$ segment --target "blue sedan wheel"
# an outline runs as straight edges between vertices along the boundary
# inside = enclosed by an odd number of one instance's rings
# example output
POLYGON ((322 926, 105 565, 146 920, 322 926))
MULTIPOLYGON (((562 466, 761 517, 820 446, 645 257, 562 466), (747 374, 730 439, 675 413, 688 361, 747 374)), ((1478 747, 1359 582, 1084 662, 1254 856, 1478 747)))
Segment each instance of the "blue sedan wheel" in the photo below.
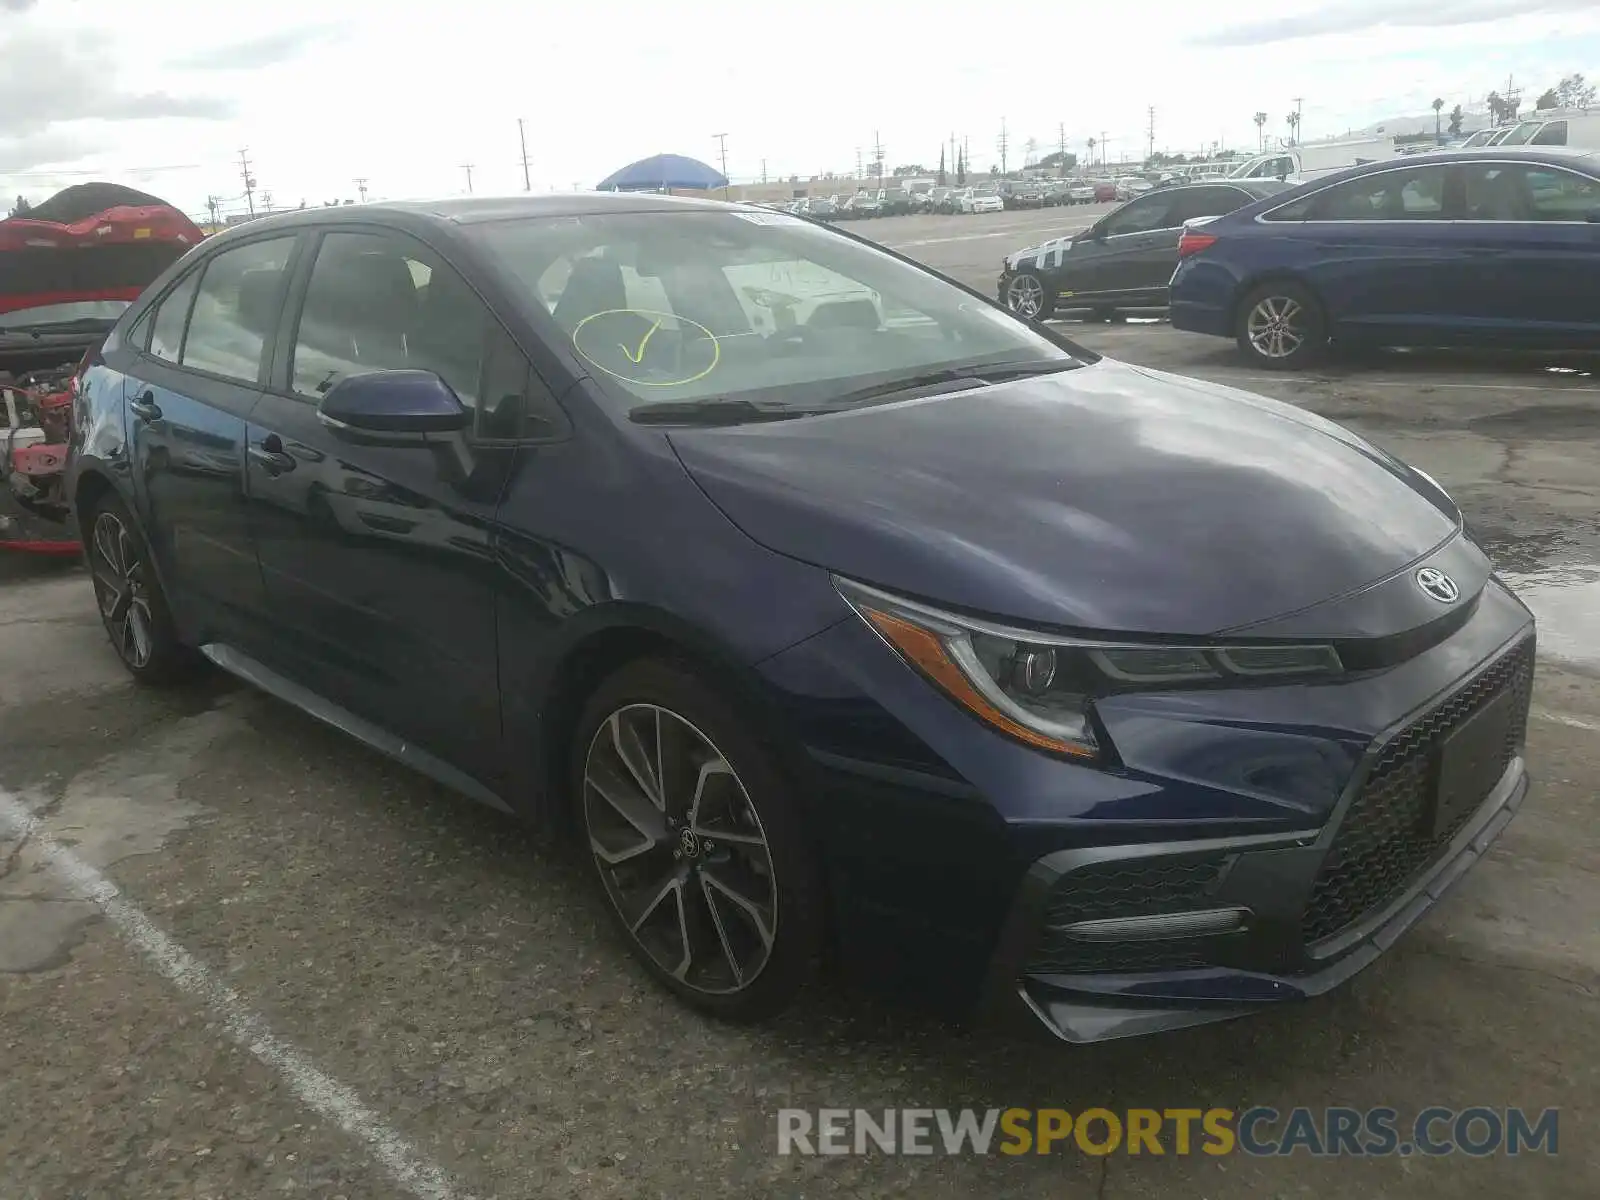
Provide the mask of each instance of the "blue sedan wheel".
POLYGON ((1268 283, 1254 290, 1240 303, 1236 340, 1241 350, 1257 364, 1272 369, 1296 369, 1307 365, 1325 349, 1327 338, 1320 305, 1308 289, 1288 281, 1268 283))
POLYGON ((734 707, 697 675, 669 662, 644 661, 625 668, 598 689, 580 723, 581 748, 575 765, 580 819, 594 868, 629 947, 663 985, 706 1013, 734 1020, 763 1018, 783 1008, 814 973, 821 952, 823 907, 800 816, 783 768, 734 707))

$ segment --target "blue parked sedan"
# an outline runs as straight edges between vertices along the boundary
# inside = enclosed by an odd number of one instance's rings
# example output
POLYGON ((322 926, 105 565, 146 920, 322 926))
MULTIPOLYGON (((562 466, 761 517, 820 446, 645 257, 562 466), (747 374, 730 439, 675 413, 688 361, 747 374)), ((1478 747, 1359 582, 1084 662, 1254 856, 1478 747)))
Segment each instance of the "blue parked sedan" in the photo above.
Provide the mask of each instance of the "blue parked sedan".
POLYGON ((130 309, 86 368, 76 401, 68 479, 107 633, 136 680, 173 684, 204 659, 550 836, 571 835, 626 943, 653 977, 692 1006, 733 1019, 774 1013, 830 958, 868 977, 1080 1041, 1203 1022, 1323 992, 1374 960, 1481 855, 1525 797, 1523 742, 1534 665, 1533 618, 1498 581, 1437 484, 1336 426, 1271 400, 1098 357, 871 243, 784 213, 666 197, 596 194, 304 211, 252 223, 196 246, 130 309))
POLYGON ((1192 224, 1180 243, 1180 263, 1171 281, 1171 322, 1176 328, 1235 339, 1243 352, 1261 367, 1294 368, 1311 363, 1329 342, 1395 346, 1600 347, 1600 154, 1546 147, 1439 153, 1369 164, 1313 181, 1213 221, 1192 224))

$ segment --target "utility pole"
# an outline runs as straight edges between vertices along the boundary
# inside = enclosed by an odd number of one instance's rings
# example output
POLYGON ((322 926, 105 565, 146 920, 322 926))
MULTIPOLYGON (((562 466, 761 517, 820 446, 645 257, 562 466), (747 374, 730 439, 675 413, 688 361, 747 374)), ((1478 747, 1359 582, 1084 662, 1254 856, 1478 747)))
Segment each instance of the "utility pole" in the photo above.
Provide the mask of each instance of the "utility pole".
POLYGON ((473 193, 472 175, 474 164, 461 164, 465 172, 467 187, 469 194, 473 193))
POLYGON ((356 185, 362 203, 365 203, 367 192, 367 186, 368 180, 363 177, 359 177, 352 180, 356 185))
POLYGON ((726 148, 726 132, 712 135, 715 139, 719 141, 720 151, 721 170, 725 181, 723 189, 724 199, 728 199, 728 182, 726 148))
POLYGON ((219 223, 219 203, 218 198, 214 195, 207 195, 206 204, 210 214, 210 222, 214 229, 219 223))
POLYGON ((252 174, 246 148, 239 151, 241 167, 249 214, 253 217, 255 213, 253 197, 256 181, 252 174))
POLYGON ((762 182, 764 186, 768 183, 767 166, 767 160, 763 157, 761 160, 762 182))
POLYGON ((1001 129, 997 144, 1001 160, 1001 173, 1003 177, 1007 172, 1007 161, 1008 139, 1005 118, 1001 119, 1001 129))
POLYGON ((1155 110, 1154 106, 1150 106, 1148 110, 1148 125, 1147 136, 1148 140, 1147 163, 1154 155, 1155 125, 1155 110))
POLYGON ((525 190, 531 192, 531 180, 529 170, 529 163, 525 138, 524 119, 518 118, 519 140, 521 151, 521 160, 524 172, 525 190))
POLYGON ((1293 99, 1296 106, 1296 115, 1294 133, 1296 144, 1303 144, 1304 138, 1302 125, 1303 113, 1303 98, 1297 97, 1293 99))
POLYGON ((1107 164, 1106 151, 1107 139, 1105 131, 1102 130, 1100 139, 1101 161, 1101 165, 1104 166, 1107 164))
POLYGON ((883 172, 883 151, 879 134, 875 130, 874 137, 874 150, 875 178, 881 183, 883 172))
POLYGON ((1065 127, 1063 122, 1058 125, 1059 145, 1058 175, 1064 178, 1066 174, 1065 158, 1066 156, 1066 148, 1065 127))

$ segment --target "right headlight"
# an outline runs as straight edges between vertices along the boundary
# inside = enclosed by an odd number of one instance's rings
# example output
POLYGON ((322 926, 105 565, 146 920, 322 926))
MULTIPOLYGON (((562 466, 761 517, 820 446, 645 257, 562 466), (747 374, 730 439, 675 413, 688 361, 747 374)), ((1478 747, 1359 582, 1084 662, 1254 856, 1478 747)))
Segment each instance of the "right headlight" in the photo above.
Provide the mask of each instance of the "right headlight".
POLYGON ((1073 638, 1024 630, 948 612, 835 576, 836 588, 893 650, 957 704, 992 727, 1035 748, 1083 759, 1099 753, 1090 716, 1092 701, 1105 695, 1207 684, 1324 677, 1340 674, 1343 668, 1335 648, 1329 645, 1237 644, 1161 644, 1073 638))

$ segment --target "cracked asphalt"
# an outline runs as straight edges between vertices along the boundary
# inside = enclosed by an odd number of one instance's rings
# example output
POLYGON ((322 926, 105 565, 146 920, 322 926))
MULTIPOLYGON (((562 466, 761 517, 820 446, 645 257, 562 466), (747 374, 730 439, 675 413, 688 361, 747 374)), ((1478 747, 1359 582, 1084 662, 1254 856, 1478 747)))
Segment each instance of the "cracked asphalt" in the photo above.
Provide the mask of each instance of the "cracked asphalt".
MULTIPOLYGON (((279 703, 221 678, 169 695, 132 688, 104 642, 85 575, 75 565, 0 560, 0 797, 38 819, 28 839, 0 820, 0 1200, 309 1197, 915 1197, 919 1200, 1088 1197, 1593 1197, 1600 1188, 1600 880, 1595 784, 1600 775, 1600 615, 1591 592, 1600 553, 1600 394, 1591 363, 1406 355, 1336 360, 1310 377, 1264 377, 1243 367, 1224 343, 1131 323, 1063 328, 1087 344, 1129 361, 1251 387, 1346 422, 1426 469, 1454 494, 1505 571, 1526 585, 1545 624, 1529 749, 1536 789, 1492 854, 1381 962, 1323 1000, 1226 1025, 1084 1050, 1000 1042, 830 982, 770 1028, 729 1029, 689 1015, 651 986, 617 942, 579 864, 537 848, 507 819, 454 797, 279 703), (1560 1108, 1558 1156, 1337 1159, 1177 1156, 797 1157, 776 1154, 778 1108, 1394 1106, 1560 1108), (384 1152, 398 1147, 438 1169, 444 1192, 399 1180, 384 1152), (59 865, 64 853, 115 888, 118 907, 59 865), (261 1027, 299 1057, 265 1052, 261 1027)), ((1056 213, 883 220, 866 231, 986 288, 1003 252, 1087 218, 1056 213)))

